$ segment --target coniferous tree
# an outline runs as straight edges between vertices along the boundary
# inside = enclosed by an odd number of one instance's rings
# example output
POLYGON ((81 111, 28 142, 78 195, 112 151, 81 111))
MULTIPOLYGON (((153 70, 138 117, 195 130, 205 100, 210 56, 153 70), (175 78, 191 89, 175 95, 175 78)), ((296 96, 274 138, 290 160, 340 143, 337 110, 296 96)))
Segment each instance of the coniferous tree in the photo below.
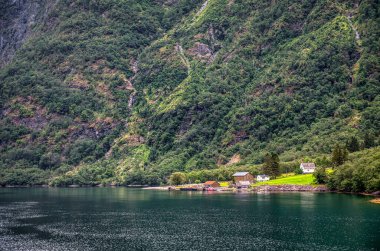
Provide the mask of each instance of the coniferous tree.
POLYGON ((334 148, 332 154, 332 162, 334 166, 339 166, 343 164, 347 159, 348 155, 347 149, 337 144, 334 148))
POLYGON ((272 153, 268 153, 265 157, 264 159, 264 163, 263 168, 264 173, 270 176, 275 178, 276 177, 280 174, 280 170, 279 157, 277 154, 272 153))
POLYGON ((276 154, 272 154, 272 176, 275 177, 279 176, 280 174, 280 165, 279 156, 276 154))
POLYGON ((271 171, 272 161, 271 155, 269 153, 267 154, 266 154, 264 158, 263 171, 266 175, 270 175, 271 171))
POLYGON ((374 138, 372 134, 366 133, 364 136, 364 140, 363 147, 366 148, 370 148, 375 146, 374 138))
POLYGON ((327 182, 328 178, 327 174, 326 173, 326 169, 323 167, 317 167, 314 173, 313 172, 313 176, 314 176, 317 183, 320 184, 325 184, 327 182))
POLYGON ((342 148, 341 165, 342 164, 348 159, 348 153, 349 155, 347 148, 343 147, 345 148, 342 148))
POLYGON ((339 159, 340 153, 340 146, 338 145, 336 145, 333 150, 332 153, 332 158, 331 160, 334 166, 338 166, 339 159))
POLYGON ((347 142, 346 146, 348 150, 348 151, 353 152, 359 151, 360 149, 360 145, 357 138, 355 137, 351 137, 349 141, 347 142))

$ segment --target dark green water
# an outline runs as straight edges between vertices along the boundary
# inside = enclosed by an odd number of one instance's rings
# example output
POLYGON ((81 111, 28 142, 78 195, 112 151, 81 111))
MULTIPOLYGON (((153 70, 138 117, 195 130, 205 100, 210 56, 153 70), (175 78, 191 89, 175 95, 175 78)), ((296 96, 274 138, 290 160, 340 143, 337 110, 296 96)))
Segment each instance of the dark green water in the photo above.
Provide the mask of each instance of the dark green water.
POLYGON ((35 188, 31 189, 0 189, 0 249, 5 250, 380 250, 380 205, 371 204, 368 197, 352 195, 305 193, 251 194, 218 194, 194 192, 174 192, 119 188, 80 188, 74 189, 35 188))

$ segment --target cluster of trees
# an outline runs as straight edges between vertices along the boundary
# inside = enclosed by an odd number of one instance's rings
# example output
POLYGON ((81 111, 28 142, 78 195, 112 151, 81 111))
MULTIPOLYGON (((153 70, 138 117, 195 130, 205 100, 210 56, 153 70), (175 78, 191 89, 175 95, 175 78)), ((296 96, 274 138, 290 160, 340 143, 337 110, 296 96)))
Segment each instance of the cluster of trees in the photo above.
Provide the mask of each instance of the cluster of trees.
POLYGON ((366 132, 363 137, 362 142, 363 143, 360 143, 357 137, 353 136, 347 141, 346 146, 347 150, 350 152, 355 152, 361 150, 370 148, 376 146, 374 134, 366 132))
POLYGON ((380 191, 380 147, 375 147, 377 148, 373 148, 355 153, 350 156, 348 161, 342 165, 338 167, 324 180, 327 184, 330 189, 335 190, 349 192, 369 192, 380 191))
POLYGON ((241 167, 237 166, 231 167, 226 167, 213 169, 203 170, 196 170, 188 172, 174 172, 169 176, 168 183, 175 185, 187 183, 201 183, 205 182, 209 180, 226 181, 231 181, 233 177, 232 176, 235 172, 242 171, 247 171, 254 175, 260 174, 261 170, 261 165, 255 165, 253 166, 249 166, 241 167))
POLYGON ((361 145, 357 137, 353 136, 348 139, 345 146, 338 144, 333 148, 331 160, 331 161, 334 167, 339 166, 343 164, 347 160, 349 152, 351 153, 370 148, 375 146, 374 136, 368 133, 365 133, 363 138, 363 142, 361 145))
POLYGON ((333 170, 329 172, 326 172, 326 166, 318 166, 313 175, 314 175, 317 183, 322 184, 326 184, 331 190, 335 190, 349 192, 372 192, 380 190, 380 160, 379 147, 376 147, 359 151, 349 154, 346 149, 338 145, 334 149, 331 157, 333 166, 332 165, 333 170))
POLYGON ((50 177, 50 173, 46 171, 42 170, 38 168, 28 168, 26 169, 8 169, 0 170, 0 186, 10 185, 21 186, 19 185, 24 186, 41 185, 46 184, 50 177))

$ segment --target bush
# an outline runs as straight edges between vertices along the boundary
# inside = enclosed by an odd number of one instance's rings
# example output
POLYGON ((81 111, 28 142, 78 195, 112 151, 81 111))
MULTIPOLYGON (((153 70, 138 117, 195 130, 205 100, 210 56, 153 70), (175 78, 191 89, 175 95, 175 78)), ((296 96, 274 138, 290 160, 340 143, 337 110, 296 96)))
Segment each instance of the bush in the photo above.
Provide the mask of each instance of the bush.
POLYGON ((294 169, 294 173, 297 174, 303 174, 303 173, 302 169, 298 166, 294 169))
POLYGON ((74 143, 69 152, 69 163, 75 165, 85 158, 90 158, 94 156, 94 152, 96 148, 96 142, 90 139, 79 139, 74 143))
POLYGON ((324 167, 317 167, 314 172, 313 175, 315 179, 317 184, 324 184, 328 181, 326 171, 324 167))
POLYGON ((49 172, 47 172, 37 168, 28 168, 26 169, 10 169, 0 170, 0 185, 38 185, 47 184, 48 182, 49 176, 49 172))
POLYGON ((171 174, 169 178, 169 181, 171 185, 177 185, 184 184, 186 181, 186 175, 184 173, 178 172, 174 172, 176 173, 171 174))
POLYGON ((47 154, 42 155, 39 162, 39 167, 41 167, 43 169, 52 169, 60 165, 60 155, 55 153, 45 153, 47 154))

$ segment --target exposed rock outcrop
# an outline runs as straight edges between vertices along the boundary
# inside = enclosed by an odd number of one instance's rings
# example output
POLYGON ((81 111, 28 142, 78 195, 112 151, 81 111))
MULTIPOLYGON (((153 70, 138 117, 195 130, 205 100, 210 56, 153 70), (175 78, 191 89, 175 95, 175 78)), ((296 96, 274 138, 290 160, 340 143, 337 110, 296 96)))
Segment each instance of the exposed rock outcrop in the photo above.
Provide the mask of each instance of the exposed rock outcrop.
POLYGON ((210 61, 212 58, 213 57, 213 53, 211 49, 210 49, 208 45, 198 42, 196 42, 193 47, 188 50, 189 55, 194 56, 199 59, 203 61, 210 61))
POLYGON ((0 68, 7 64, 13 59, 17 49, 21 47, 24 42, 32 35, 34 26, 47 18, 48 14, 52 8, 57 2, 57 0, 2 0, 0 3, 0 68))

